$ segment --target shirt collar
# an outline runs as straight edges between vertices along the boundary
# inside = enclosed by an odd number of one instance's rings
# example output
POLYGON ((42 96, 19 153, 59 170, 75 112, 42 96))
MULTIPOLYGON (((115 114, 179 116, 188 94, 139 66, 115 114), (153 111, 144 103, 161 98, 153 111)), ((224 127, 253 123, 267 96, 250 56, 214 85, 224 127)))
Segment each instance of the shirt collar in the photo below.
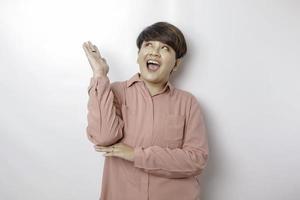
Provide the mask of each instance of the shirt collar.
MULTIPOLYGON (((128 81, 127 79, 127 85, 126 83, 127 88, 134 84, 136 82, 143 82, 143 81, 140 77, 140 73, 138 72, 132 76, 128 81)), ((168 89, 169 87, 171 94, 172 94, 175 88, 174 87, 169 80, 166 85, 162 91, 165 91, 167 87, 168 89)))

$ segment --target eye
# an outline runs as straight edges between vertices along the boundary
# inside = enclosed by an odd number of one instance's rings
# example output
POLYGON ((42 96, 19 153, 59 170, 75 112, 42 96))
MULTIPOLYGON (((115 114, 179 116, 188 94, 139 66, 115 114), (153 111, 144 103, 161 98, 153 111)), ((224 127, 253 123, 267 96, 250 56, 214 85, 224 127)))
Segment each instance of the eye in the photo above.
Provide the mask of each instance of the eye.
POLYGON ((170 49, 166 46, 163 46, 163 49, 164 47, 167 51, 168 50, 170 49))
POLYGON ((150 42, 146 42, 145 45, 146 46, 148 46, 152 44, 150 42))

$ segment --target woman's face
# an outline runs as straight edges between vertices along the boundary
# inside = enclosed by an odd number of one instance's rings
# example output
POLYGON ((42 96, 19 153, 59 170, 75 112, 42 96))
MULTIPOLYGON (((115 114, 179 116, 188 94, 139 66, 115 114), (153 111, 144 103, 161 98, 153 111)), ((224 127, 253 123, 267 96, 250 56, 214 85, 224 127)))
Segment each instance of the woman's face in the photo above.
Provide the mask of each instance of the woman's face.
MULTIPOLYGON (((168 81, 170 74, 174 67, 176 63, 176 54, 173 48, 166 44, 159 41, 143 41, 143 42, 139 51, 138 54, 137 62, 139 65, 141 77, 143 80, 154 84, 162 84, 168 81), (151 63, 152 60, 152 65, 151 63)), ((179 65, 176 65, 176 69, 177 67, 179 65)))

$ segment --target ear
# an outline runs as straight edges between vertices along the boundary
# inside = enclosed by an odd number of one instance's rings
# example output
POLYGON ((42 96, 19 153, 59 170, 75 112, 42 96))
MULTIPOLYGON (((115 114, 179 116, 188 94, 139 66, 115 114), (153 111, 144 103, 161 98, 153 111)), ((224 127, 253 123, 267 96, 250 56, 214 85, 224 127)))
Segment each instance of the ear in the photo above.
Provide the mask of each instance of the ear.
POLYGON ((138 59, 139 49, 137 53, 136 63, 138 64, 138 59))
POLYGON ((175 65, 173 68, 173 71, 177 71, 179 67, 182 60, 182 58, 180 58, 176 60, 175 65))

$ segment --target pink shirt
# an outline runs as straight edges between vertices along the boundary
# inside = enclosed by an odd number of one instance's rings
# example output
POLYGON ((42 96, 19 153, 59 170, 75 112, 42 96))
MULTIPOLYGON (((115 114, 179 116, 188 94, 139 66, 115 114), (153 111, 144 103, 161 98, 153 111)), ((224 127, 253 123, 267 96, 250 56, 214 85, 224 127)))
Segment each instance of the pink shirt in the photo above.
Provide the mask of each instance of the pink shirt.
POLYGON ((208 145, 204 120, 198 100, 189 92, 175 88, 169 81, 163 90, 158 94, 151 96, 145 84, 140 78, 140 73, 136 73, 130 80, 111 83, 108 77, 98 78, 91 78, 88 90, 89 97, 88 104, 88 124, 86 129, 88 138, 92 143, 104 146, 109 146, 119 142, 127 144, 135 148, 134 153, 134 163, 117 157, 105 157, 102 185, 100 200, 200 200, 200 175, 207 164, 208 158, 208 145))

